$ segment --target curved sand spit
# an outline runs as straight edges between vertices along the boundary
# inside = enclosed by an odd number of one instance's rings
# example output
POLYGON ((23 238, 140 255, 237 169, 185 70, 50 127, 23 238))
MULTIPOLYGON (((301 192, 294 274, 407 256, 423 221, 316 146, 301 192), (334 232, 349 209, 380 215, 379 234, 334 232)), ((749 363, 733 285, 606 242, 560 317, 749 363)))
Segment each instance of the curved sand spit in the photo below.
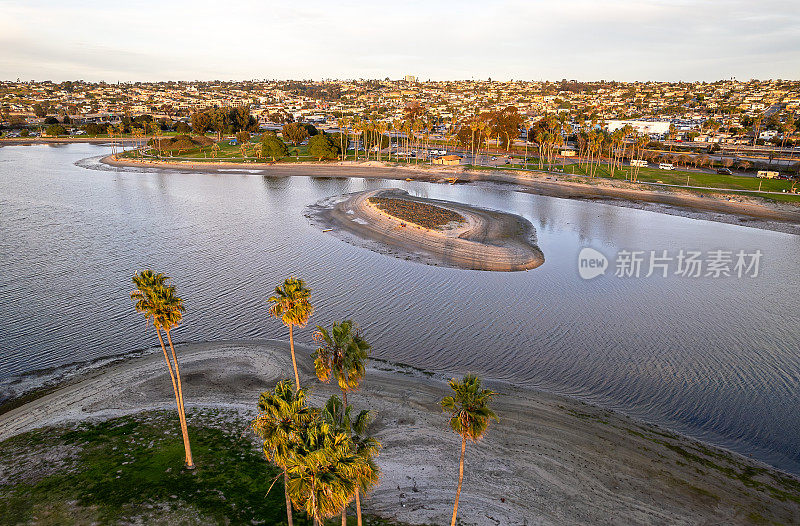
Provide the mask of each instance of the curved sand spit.
POLYGON ((515 271, 533 269, 544 263, 544 255, 536 244, 535 229, 530 222, 519 216, 476 208, 462 204, 416 197, 397 189, 381 189, 347 195, 331 203, 327 200, 312 207, 312 215, 321 220, 322 224, 342 239, 387 253, 431 264, 476 270, 515 271), (384 212, 368 200, 372 197, 383 197, 422 203, 448 209, 462 216, 465 222, 439 230, 426 228, 404 221, 384 212))
MULTIPOLYGON (((764 471, 756 479, 783 490, 788 478, 747 459, 570 399, 488 381, 489 386, 501 393, 493 403, 500 420, 492 423, 483 441, 467 446, 464 484, 458 513, 466 525, 581 525, 610 524, 643 525, 752 524, 753 517, 788 524, 800 523, 800 504, 790 499, 779 500, 768 490, 758 490, 678 452, 682 451, 739 473, 748 467, 764 471)), ((458 473, 459 438, 451 432, 438 403, 450 390, 444 378, 400 366, 373 361, 360 390, 349 397, 356 408, 374 410, 374 432, 384 446, 378 460, 383 473, 379 487, 363 502, 366 511, 412 523, 449 524, 458 473)), ((174 409, 174 400, 163 357, 160 352, 97 369, 0 416, 0 440, 38 427, 88 419, 97 420, 153 409, 174 409)), ((187 409, 216 408, 237 412, 246 419, 254 417, 259 394, 292 373, 287 343, 274 341, 235 341, 178 345, 187 409)), ((313 389, 313 404, 318 405, 338 389, 316 381, 310 359, 299 360, 301 381, 313 389)), ((298 345, 298 356, 308 356, 312 349, 298 345)))

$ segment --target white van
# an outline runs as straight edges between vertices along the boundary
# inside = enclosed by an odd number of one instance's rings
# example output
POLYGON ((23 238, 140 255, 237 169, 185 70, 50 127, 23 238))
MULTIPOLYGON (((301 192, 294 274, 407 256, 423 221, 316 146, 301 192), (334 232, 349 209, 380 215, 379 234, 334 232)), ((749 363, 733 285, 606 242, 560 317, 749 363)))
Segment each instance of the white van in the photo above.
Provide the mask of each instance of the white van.
POLYGON ((760 178, 764 178, 771 179, 776 178, 779 176, 779 172, 775 171, 763 171, 763 170, 757 172, 757 176, 760 178))
POLYGON ((671 163, 660 163, 659 165, 659 169, 664 170, 673 170, 675 169, 673 164, 671 163))
POLYGON ((634 159, 633 158, 630 162, 630 166, 635 167, 647 167, 648 164, 646 160, 634 159))

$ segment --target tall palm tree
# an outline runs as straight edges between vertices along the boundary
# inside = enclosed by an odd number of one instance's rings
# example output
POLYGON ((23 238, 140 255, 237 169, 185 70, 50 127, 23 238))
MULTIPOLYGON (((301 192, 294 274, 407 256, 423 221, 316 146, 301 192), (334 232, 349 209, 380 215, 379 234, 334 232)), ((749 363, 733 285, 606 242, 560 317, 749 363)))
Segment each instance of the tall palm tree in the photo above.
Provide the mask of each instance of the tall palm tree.
POLYGON ((316 418, 311 422, 300 429, 286 463, 286 470, 288 474, 287 486, 293 503, 299 507, 303 507, 309 516, 313 518, 315 525, 321 525, 325 519, 338 515, 350 501, 358 485, 358 477, 365 464, 362 456, 357 455, 349 436, 338 427, 320 418, 316 418))
POLYGON ((306 288, 305 283, 302 279, 291 277, 284 281, 282 286, 276 286, 274 295, 268 298, 268 302, 272 304, 269 310, 270 315, 281 320, 289 328, 291 357, 294 371, 296 388, 300 390, 300 383, 294 350, 293 331, 293 326, 304 327, 313 313, 313 307, 310 302, 311 289, 306 288))
POLYGON ((342 393, 343 403, 347 405, 347 392, 357 389, 365 374, 365 368, 371 346, 361 335, 359 330, 352 320, 346 320, 339 323, 334 322, 330 331, 322 327, 318 326, 313 338, 321 344, 314 354, 315 360, 315 371, 319 379, 324 382, 329 382, 332 377, 336 380, 342 393))
POLYGON ((178 361, 171 338, 170 331, 180 324, 184 309, 182 301, 175 293, 175 287, 166 284, 168 277, 160 273, 156 273, 148 269, 134 275, 132 279, 136 289, 130 293, 130 297, 135 303, 136 310, 144 315, 148 321, 152 321, 168 367, 175 397, 184 444, 186 466, 190 469, 194 468, 185 414, 181 380, 178 361), (173 362, 170 361, 161 333, 162 331, 166 334, 171 351, 173 362))
POLYGON ((290 380, 283 380, 278 383, 273 391, 267 391, 261 394, 258 405, 259 415, 251 424, 253 430, 263 441, 263 449, 266 459, 276 464, 283 472, 285 495, 287 512, 288 526, 293 526, 292 503, 288 487, 288 476, 286 468, 287 462, 298 439, 299 430, 310 423, 317 416, 317 411, 307 406, 308 394, 304 388, 294 391, 290 380))
MULTIPOLYGON (((324 382, 329 382, 331 378, 335 378, 340 388, 345 409, 340 423, 345 424, 344 416, 349 413, 350 407, 347 400, 347 395, 349 391, 357 389, 365 374, 366 362, 369 356, 370 344, 361 336, 357 327, 350 319, 339 323, 334 322, 330 331, 318 325, 314 339, 320 342, 320 346, 315 353, 315 371, 319 379, 324 382)), ((358 521, 361 525, 360 501, 359 488, 355 492, 358 514, 358 521)), ((349 423, 345 426, 345 432, 351 435, 352 427, 349 423)), ((345 510, 342 510, 342 525, 346 526, 345 510)), ((345 419, 349 422, 349 416, 345 419)))
POLYGON ((380 469, 374 459, 378 455, 381 445, 379 441, 368 434, 367 430, 371 417, 371 413, 367 411, 361 411, 351 423, 350 435, 356 454, 361 457, 363 464, 357 475, 357 485, 355 493, 355 497, 357 516, 357 526, 362 526, 362 515, 360 499, 361 491, 366 495, 378 484, 380 477, 380 469))
POLYGON ((455 526, 459 501, 463 478, 465 452, 467 439, 475 442, 479 440, 486 431, 491 419, 497 420, 495 413, 488 407, 491 400, 496 393, 489 389, 483 389, 481 379, 473 374, 468 374, 460 381, 453 378, 450 382, 450 387, 454 392, 454 396, 447 396, 442 399, 441 404, 443 411, 450 414, 449 422, 451 429, 462 437, 462 441, 457 492, 450 526, 455 526))

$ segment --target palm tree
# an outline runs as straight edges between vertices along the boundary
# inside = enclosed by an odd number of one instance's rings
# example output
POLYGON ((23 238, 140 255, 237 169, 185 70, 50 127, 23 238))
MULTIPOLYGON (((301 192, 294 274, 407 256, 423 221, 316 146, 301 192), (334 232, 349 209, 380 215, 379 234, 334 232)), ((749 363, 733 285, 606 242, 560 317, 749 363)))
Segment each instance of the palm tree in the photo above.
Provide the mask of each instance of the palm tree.
POLYGON ((274 295, 267 299, 272 304, 269 310, 270 315, 281 320, 289 329, 291 355, 295 378, 296 388, 300 390, 300 383, 294 350, 293 331, 293 326, 304 327, 313 313, 313 307, 310 302, 311 289, 306 288, 305 283, 302 279, 291 277, 284 281, 283 286, 276 286, 274 295))
POLYGON ((367 428, 371 419, 371 413, 367 411, 361 411, 353 421, 350 433, 356 455, 362 458, 363 464, 357 476, 357 485, 355 493, 355 497, 357 516, 357 526, 362 526, 362 516, 360 500, 360 491, 366 495, 378 484, 380 477, 380 470, 373 458, 378 455, 381 445, 377 439, 367 434, 367 428))
MULTIPOLYGON (((344 417, 350 410, 347 399, 347 392, 357 389, 365 374, 365 366, 369 355, 370 345, 361 336, 355 324, 349 319, 339 323, 334 322, 330 331, 318 325, 314 338, 322 344, 315 353, 315 371, 319 379, 324 382, 329 382, 332 377, 336 379, 342 394, 345 412, 340 416, 344 417)), ((358 513, 358 521, 361 525, 360 500, 359 489, 357 487, 355 495, 358 513)), ((346 526, 345 510, 342 510, 342 525, 346 526)), ((352 430, 349 424, 344 427, 349 436, 352 430)), ((345 419, 341 418, 338 422, 344 425, 345 419)))
POLYGON ((481 438, 487 429, 491 418, 497 420, 497 416, 488 406, 493 396, 498 394, 491 390, 482 388, 481 379, 473 374, 467 374, 462 381, 451 379, 450 386, 456 395, 442 398, 441 404, 443 411, 450 414, 449 422, 451 429, 462 437, 462 442, 459 469, 459 476, 457 492, 450 526, 455 526, 459 499, 463 481, 464 461, 467 438, 474 442, 481 438))
POLYGON ((290 380, 283 380, 278 383, 273 391, 267 391, 261 394, 258 405, 260 413, 251 425, 253 432, 263 440, 263 451, 268 461, 272 461, 281 469, 284 480, 288 525, 293 526, 292 503, 289 492, 288 475, 286 469, 288 459, 297 440, 297 435, 300 429, 310 423, 316 417, 317 412, 307 406, 308 394, 304 389, 293 390, 290 380))
MULTIPOLYGON (((378 455, 381 445, 379 441, 367 434, 367 428, 371 419, 370 411, 363 410, 353 419, 351 415, 353 409, 352 405, 344 405, 338 397, 331 396, 321 414, 322 418, 338 430, 350 436, 354 453, 362 459, 363 463, 355 476, 356 480, 355 497, 357 512, 357 520, 358 526, 362 526, 362 521, 360 501, 360 491, 367 493, 373 489, 379 481, 380 475, 380 469, 373 459, 378 455)), ((346 526, 346 510, 342 509, 342 526, 346 526)))
POLYGON ((334 322, 330 331, 318 325, 314 338, 321 345, 314 354, 315 360, 315 371, 319 379, 324 382, 329 382, 331 377, 335 378, 342 393, 344 404, 347 405, 347 392, 357 389, 365 374, 365 367, 371 346, 360 334, 358 327, 350 320, 345 320, 340 323, 334 322))
POLYGON ((358 485, 359 474, 364 470, 365 461, 362 456, 357 455, 350 437, 337 426, 327 422, 322 418, 316 418, 307 425, 302 427, 296 435, 294 445, 286 461, 286 470, 288 474, 287 486, 293 503, 299 507, 303 507, 309 516, 313 518, 315 525, 321 525, 324 520, 340 513, 350 501, 358 485))
POLYGON ((134 275, 133 279, 136 289, 130 293, 130 297, 135 303, 136 310, 145 315, 146 319, 153 322, 167 364, 174 390, 185 450, 186 467, 193 470, 194 466, 185 415, 181 380, 178 361, 171 338, 170 331, 179 325, 184 309, 182 301, 175 293, 175 287, 166 285, 167 277, 162 273, 157 274, 150 270, 145 270, 134 275), (173 362, 170 362, 162 336, 161 331, 165 333, 170 346, 173 362))
MULTIPOLYGON (((347 117, 343 117, 337 120, 337 126, 339 129, 340 142, 341 160, 344 161, 346 157, 347 151, 346 153, 346 148, 344 144, 344 137, 345 129, 347 125, 347 117)), ((348 142, 349 140, 349 133, 348 135, 348 142)))

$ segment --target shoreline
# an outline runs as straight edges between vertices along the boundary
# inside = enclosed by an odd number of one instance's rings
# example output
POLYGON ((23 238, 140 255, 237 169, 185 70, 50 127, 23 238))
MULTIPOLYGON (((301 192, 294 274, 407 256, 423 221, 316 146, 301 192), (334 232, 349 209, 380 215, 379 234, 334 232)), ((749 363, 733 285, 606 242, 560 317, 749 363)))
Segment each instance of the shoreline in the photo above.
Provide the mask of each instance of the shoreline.
POLYGON ((114 138, 90 137, 57 137, 35 138, 0 138, 0 147, 5 146, 28 146, 52 144, 58 144, 85 143, 102 145, 114 142, 119 143, 123 142, 128 143, 137 141, 141 143, 141 139, 129 138, 114 138))
POLYGON ((273 177, 306 176, 315 177, 351 177, 381 179, 405 179, 446 184, 450 178, 456 177, 458 184, 486 182, 513 185, 517 191, 558 198, 585 200, 679 216, 800 235, 800 206, 784 203, 769 202, 756 197, 748 197, 737 194, 699 194, 678 189, 645 189, 632 183, 599 179, 577 181, 575 177, 565 174, 556 175, 544 172, 521 172, 509 170, 481 170, 445 167, 392 165, 376 161, 335 161, 328 163, 295 163, 287 164, 206 162, 201 163, 119 160, 108 154, 99 161, 113 167, 144 168, 240 175, 243 170, 273 177))
MULTIPOLYGON (((606 523, 635 524, 695 524, 700 523, 751 524, 755 516, 786 523, 800 521, 800 481, 759 462, 569 398, 487 380, 488 385, 501 393, 493 404, 499 416, 480 443, 468 446, 460 514, 468 524, 587 524, 606 523)), ((350 395, 355 408, 375 411, 374 432, 384 446, 377 460, 384 473, 379 488, 363 501, 365 511, 411 523, 443 523, 449 519, 456 480, 460 440, 449 428, 437 402, 450 390, 443 376, 375 360, 370 364, 362 389, 350 395)), ((32 429, 78 421, 96 421, 153 410, 174 410, 174 400, 161 354, 154 353, 94 369, 0 415, 0 441, 32 429)), ((252 419, 259 394, 292 371, 287 343, 275 341, 232 341, 178 345, 188 412, 217 407, 252 419)), ((300 360, 300 372, 305 384, 312 386, 315 406, 338 389, 318 382, 308 360, 300 360)), ((312 348, 297 346, 301 356, 312 348)))
POLYGON ((344 241, 386 255, 431 265, 485 271, 519 271, 533 269, 544 263, 544 256, 537 245, 534 226, 524 218, 510 214, 486 210, 453 202, 415 197, 400 189, 380 189, 329 198, 308 207, 306 216, 322 226, 324 232, 333 229, 331 234, 344 241), (387 214, 369 201, 373 197, 384 197, 436 206, 456 213, 464 219, 464 223, 442 230, 429 229, 387 214))

